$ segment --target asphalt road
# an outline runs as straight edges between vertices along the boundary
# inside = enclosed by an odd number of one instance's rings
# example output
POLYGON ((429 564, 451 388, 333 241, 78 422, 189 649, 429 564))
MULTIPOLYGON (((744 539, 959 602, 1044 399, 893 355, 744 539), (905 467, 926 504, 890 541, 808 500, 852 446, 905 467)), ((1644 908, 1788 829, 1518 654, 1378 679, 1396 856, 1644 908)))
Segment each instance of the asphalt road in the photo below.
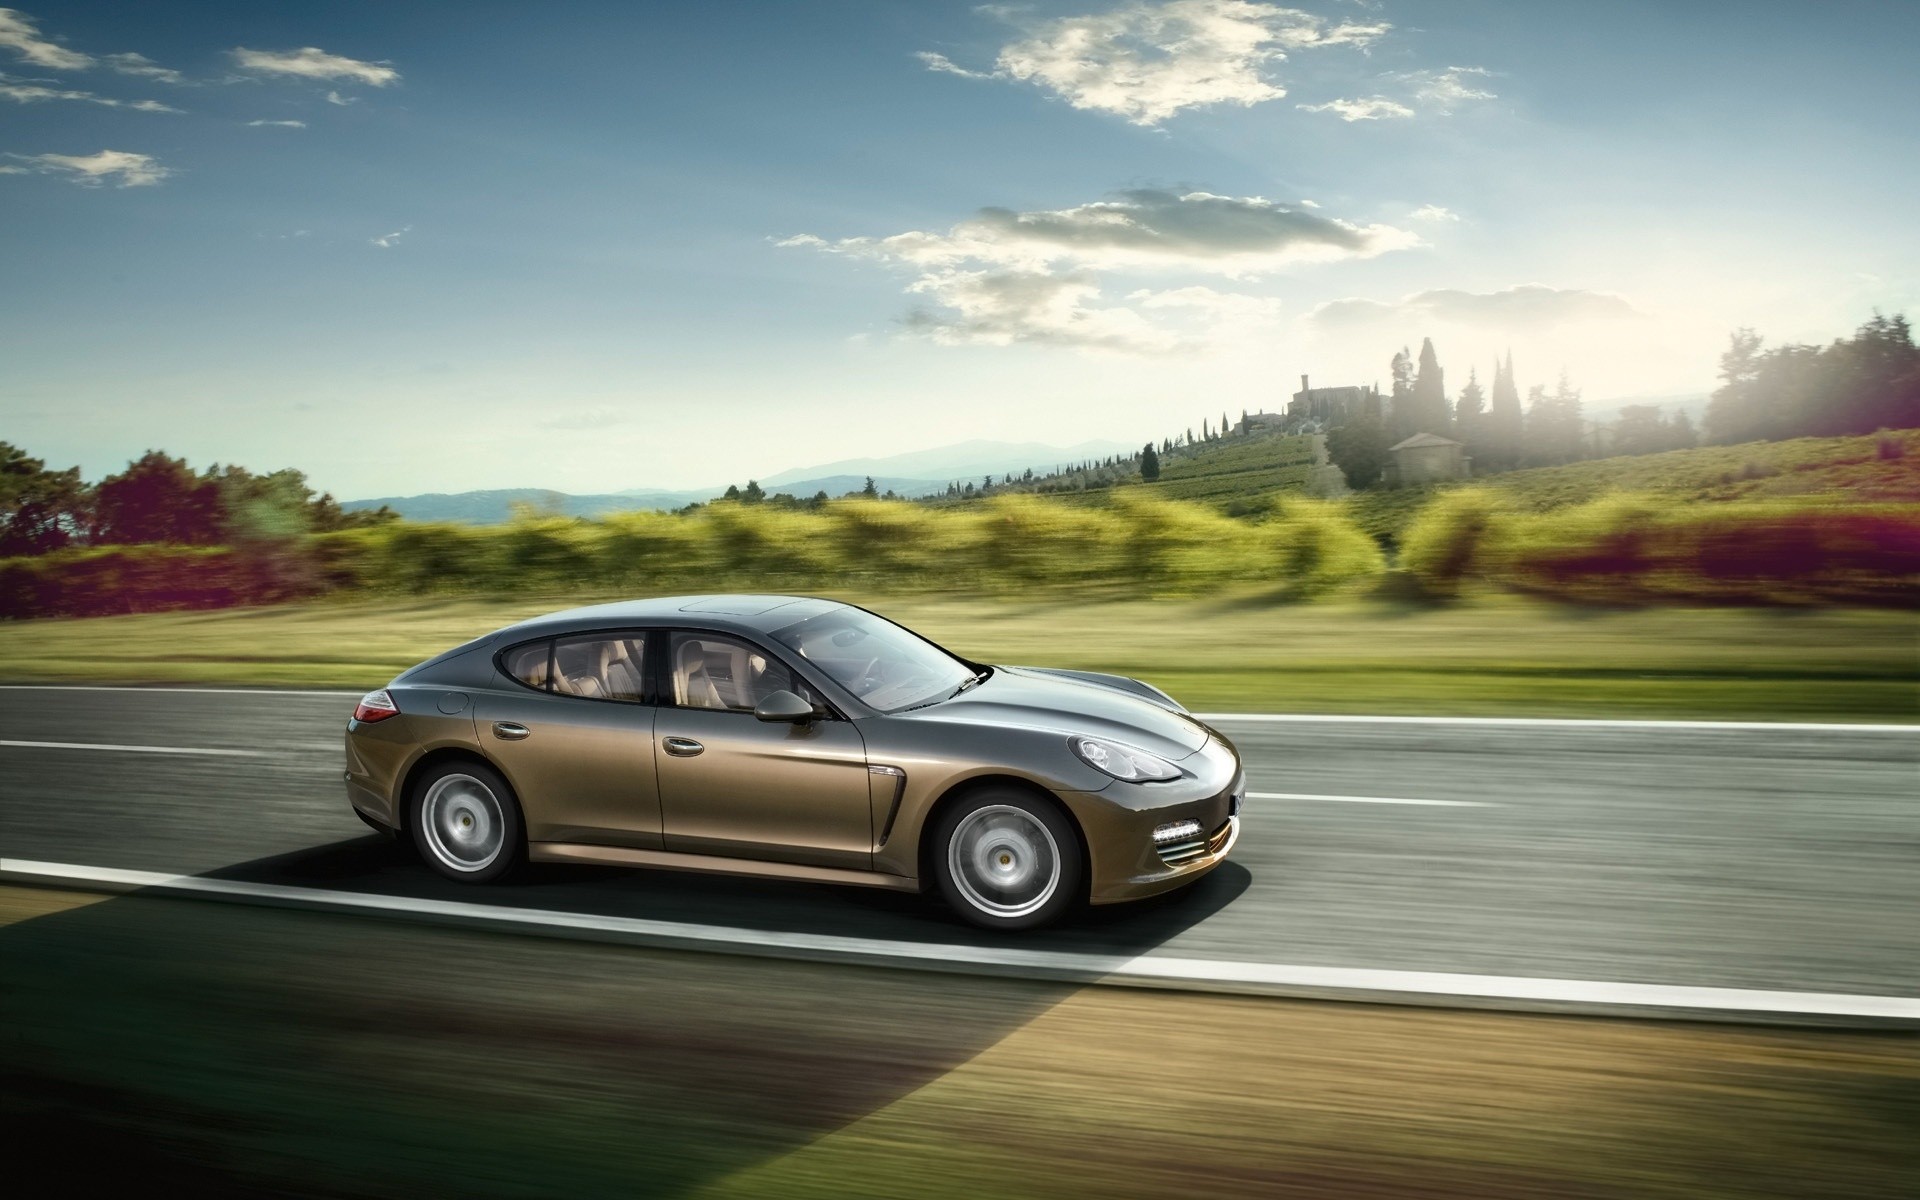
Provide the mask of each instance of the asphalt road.
MULTIPOLYGON (((1022 947, 1341 967, 1908 996, 1920 990, 1920 734, 1844 730, 1317 723, 1235 724, 1254 792, 1350 799, 1253 799, 1233 860, 1174 901, 1091 911, 1069 925, 1019 940, 1022 947)), ((367 833, 346 807, 339 779, 341 730, 351 701, 338 695, 198 693, 181 691, 0 689, 0 856, 728 926, 951 944, 982 940, 925 901, 884 892, 655 872, 549 867, 507 887, 474 890, 440 882, 401 850, 367 833), (162 754, 20 743, 189 747, 241 754, 162 754)))

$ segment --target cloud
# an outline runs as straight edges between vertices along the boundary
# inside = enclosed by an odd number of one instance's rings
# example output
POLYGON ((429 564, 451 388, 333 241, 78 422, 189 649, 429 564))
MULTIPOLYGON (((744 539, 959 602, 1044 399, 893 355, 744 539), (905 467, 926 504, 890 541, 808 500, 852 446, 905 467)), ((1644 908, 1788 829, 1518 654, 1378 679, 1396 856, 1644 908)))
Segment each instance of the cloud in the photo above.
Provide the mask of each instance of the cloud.
POLYGON ((1442 71, 1424 70, 1402 73, 1391 78, 1411 88, 1412 95, 1438 112, 1447 113, 1467 102, 1497 98, 1495 93, 1468 82, 1469 78, 1488 78, 1492 72, 1480 67, 1449 67, 1442 71))
POLYGON ((1428 204, 1412 211, 1409 215, 1412 219, 1429 221, 1446 222, 1457 222, 1461 219, 1458 214, 1444 207, 1432 204, 1428 204))
POLYGON ((26 61, 42 67, 63 70, 80 70, 94 66, 94 61, 90 56, 67 49, 43 38, 31 18, 13 9, 0 8, 0 46, 15 51, 26 61))
POLYGON ((307 128, 307 123, 299 120, 274 120, 258 119, 245 123, 250 127, 278 127, 302 129, 307 128))
POLYGON ((776 243, 872 260, 915 272, 905 291, 932 303, 907 317, 907 328, 948 344, 1026 342, 1156 354, 1205 344, 1226 332, 1274 319, 1276 306, 1268 299, 1192 285, 1160 290, 1135 288, 1121 304, 1104 301, 1101 272, 1124 272, 1249 277, 1304 263, 1368 257, 1418 243, 1415 235, 1383 225, 1360 226, 1262 199, 1138 188, 1107 200, 1060 210, 1026 212, 989 208, 943 232, 911 231, 883 238, 859 237, 830 241, 807 233, 776 243))
POLYGON ((932 70, 975 78, 997 78, 1035 84, 1078 109, 1113 113, 1136 125, 1154 126, 1188 108, 1225 104, 1248 106, 1285 96, 1285 88, 1266 77, 1262 70, 1297 50, 1343 45, 1365 47, 1392 28, 1384 23, 1335 22, 1295 9, 1249 0, 1136 0, 1105 13, 1074 16, 1034 23, 1004 7, 983 10, 1019 25, 1023 36, 1001 48, 992 73, 971 71, 938 54, 923 52, 919 57, 932 70))
POLYGON ((399 71, 384 63, 366 62, 328 53, 316 47, 306 47, 295 51, 279 52, 237 48, 230 54, 241 69, 258 73, 319 80, 336 79, 383 87, 400 79, 399 71))
POLYGON ((23 80, 0 73, 0 97, 22 104, 29 104, 53 101, 71 101, 92 103, 102 106, 148 112, 180 113, 182 110, 152 100, 126 101, 101 96, 88 91, 54 87, 38 81, 23 80))
POLYGON ((1295 107, 1308 112, 1332 112, 1348 122, 1371 120, 1415 117, 1415 110, 1405 105, 1382 96, 1353 99, 1338 99, 1319 104, 1300 104, 1295 107))
POLYGON ((181 84, 186 82, 183 76, 177 71, 160 66, 139 53, 118 53, 104 56, 103 62, 112 70, 120 74, 151 78, 168 84, 181 84))
POLYGON ((1386 225, 1361 226, 1257 197, 1237 198, 1195 191, 1144 188, 1121 192, 1115 198, 1060 210, 1024 212, 988 207, 944 233, 911 231, 883 238, 857 237, 831 242, 806 234, 783 243, 924 267, 952 266, 969 261, 1034 270, 1058 264, 1095 268, 1180 268, 1230 276, 1258 274, 1301 263, 1367 257, 1417 244, 1416 235, 1386 225))
POLYGON ((1527 284, 1485 294, 1453 289, 1430 290, 1410 295, 1392 303, 1359 298, 1340 299, 1322 304, 1307 315, 1308 322, 1324 331, 1386 325, 1401 326, 1436 322, 1479 329, 1521 332, 1546 330, 1563 325, 1597 321, 1640 320, 1644 315, 1623 297, 1610 293, 1527 284))
POLYGON ((107 182, 121 188, 155 185, 173 173, 149 155, 121 151, 103 150, 93 155, 77 156, 50 154, 9 156, 31 165, 27 168, 11 168, 6 173, 20 173, 27 169, 61 175, 78 184, 94 187, 107 182))
POLYGON ((325 97, 328 103, 340 106, 346 106, 357 102, 358 97, 343 97, 337 90, 329 90, 325 97))
POLYGON ((411 225, 407 225, 396 231, 370 239, 371 244, 380 248, 392 248, 398 244, 400 238, 411 230, 411 225))

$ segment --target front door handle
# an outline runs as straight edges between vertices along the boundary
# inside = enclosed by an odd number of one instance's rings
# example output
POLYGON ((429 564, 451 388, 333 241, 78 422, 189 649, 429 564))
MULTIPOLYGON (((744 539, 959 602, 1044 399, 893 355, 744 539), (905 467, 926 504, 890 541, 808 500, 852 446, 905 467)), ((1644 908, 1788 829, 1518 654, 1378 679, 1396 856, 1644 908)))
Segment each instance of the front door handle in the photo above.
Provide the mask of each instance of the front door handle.
POLYGON ((663 740, 663 746, 669 755, 681 757, 692 757, 701 754, 705 748, 702 743, 689 738, 669 736, 663 740))
POLYGON ((492 730, 495 736, 503 740, 522 740, 530 736, 530 731, 526 726, 516 723, 502 721, 493 723, 492 730))

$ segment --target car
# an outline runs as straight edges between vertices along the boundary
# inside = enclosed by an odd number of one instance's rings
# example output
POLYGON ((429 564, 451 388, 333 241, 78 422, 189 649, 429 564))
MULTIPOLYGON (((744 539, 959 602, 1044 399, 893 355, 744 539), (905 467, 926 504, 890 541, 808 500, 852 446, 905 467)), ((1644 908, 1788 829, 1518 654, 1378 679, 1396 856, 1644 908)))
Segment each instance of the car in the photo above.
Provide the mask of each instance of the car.
POLYGON ((526 861, 663 867, 937 893, 965 920, 996 931, 1039 928, 1080 905, 1128 901, 1188 886, 1226 859, 1239 834, 1246 779, 1234 744, 1153 685, 1114 674, 976 663, 866 609, 826 598, 709 594, 578 607, 509 626, 422 662, 360 700, 347 726, 345 786, 353 811, 374 828, 410 839, 428 866, 453 881, 492 883, 526 861))

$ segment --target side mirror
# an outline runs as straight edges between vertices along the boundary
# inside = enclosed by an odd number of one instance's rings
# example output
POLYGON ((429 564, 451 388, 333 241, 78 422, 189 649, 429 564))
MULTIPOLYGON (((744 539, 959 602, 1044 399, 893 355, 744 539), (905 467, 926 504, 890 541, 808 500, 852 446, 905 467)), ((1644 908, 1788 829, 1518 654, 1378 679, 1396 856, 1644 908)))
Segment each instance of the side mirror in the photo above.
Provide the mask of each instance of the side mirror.
POLYGON ((812 704, 790 691, 778 690, 769 694, 759 701, 754 710, 754 715, 758 720, 766 722, 802 723, 811 721, 818 715, 812 704))

